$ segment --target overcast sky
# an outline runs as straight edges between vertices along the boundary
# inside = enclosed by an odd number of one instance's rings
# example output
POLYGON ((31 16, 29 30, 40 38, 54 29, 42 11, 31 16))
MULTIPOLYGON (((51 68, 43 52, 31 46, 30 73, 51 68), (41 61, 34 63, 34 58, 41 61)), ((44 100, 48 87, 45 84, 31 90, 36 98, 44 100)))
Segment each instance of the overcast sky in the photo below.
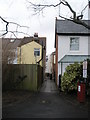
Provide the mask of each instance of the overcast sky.
MULTIPOLYGON (((59 18, 60 19, 58 16, 59 16, 59 7, 55 8, 49 8, 44 10, 43 13, 37 15, 33 15, 34 13, 33 9, 31 7, 30 9, 29 3, 25 0, 0 0, 0 16, 1 16, 8 21, 12 21, 20 24, 21 25, 27 26, 30 28, 18 28, 18 31, 22 31, 29 34, 31 36, 33 36, 34 33, 37 32, 40 38, 42 36, 47 38, 47 54, 49 54, 54 51, 55 32, 55 17, 59 18)), ((73 8, 77 13, 79 15, 82 9, 87 5, 88 1, 89 0, 67 0, 73 8)), ((41 3, 41 1, 43 1, 43 5, 45 3, 47 4, 52 3, 50 4, 55 4, 59 2, 59 0, 28 0, 29 1, 36 3, 41 3)), ((60 15, 62 15, 68 17, 72 15, 68 9, 67 7, 61 6, 60 9, 60 15)), ((0 19, 0 30, 5 29, 5 23, 4 25, 0 19)), ((9 30, 16 30, 16 26, 14 25, 10 25, 9 28, 9 30)), ((17 33, 17 37, 22 37, 27 36, 24 34, 17 33)), ((84 19, 87 19, 87 8, 84 12, 84 19)), ((13 37, 13 35, 11 35, 11 33, 6 36, 7 37, 13 37)))

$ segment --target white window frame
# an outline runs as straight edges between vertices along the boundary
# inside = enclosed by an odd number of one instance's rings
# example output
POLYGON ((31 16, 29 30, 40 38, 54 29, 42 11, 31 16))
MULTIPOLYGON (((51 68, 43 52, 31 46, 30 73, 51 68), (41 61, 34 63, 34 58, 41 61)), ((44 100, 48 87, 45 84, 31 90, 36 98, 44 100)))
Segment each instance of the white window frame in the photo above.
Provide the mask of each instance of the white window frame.
POLYGON ((34 56, 40 56, 40 48, 34 48, 34 56), (35 52, 39 52, 39 54, 35 54, 35 52))
POLYGON ((79 37, 70 37, 70 51, 79 51, 79 45, 80 47, 79 42, 79 37), (74 42, 72 44, 71 41, 72 39, 74 42), (77 41, 77 43, 75 43, 76 39, 77 41), (71 45, 72 45, 72 46, 71 47, 71 45), (76 45, 77 45, 77 46, 76 47, 76 45))

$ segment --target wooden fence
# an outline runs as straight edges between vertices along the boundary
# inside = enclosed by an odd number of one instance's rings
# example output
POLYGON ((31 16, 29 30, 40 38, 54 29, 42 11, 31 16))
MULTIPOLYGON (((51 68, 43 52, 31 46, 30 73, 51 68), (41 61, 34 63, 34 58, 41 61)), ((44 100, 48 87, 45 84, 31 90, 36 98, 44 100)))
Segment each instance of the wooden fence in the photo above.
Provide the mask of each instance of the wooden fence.
POLYGON ((2 70, 2 89, 4 90, 11 89, 9 90, 16 89, 20 89, 24 90, 37 91, 40 87, 43 81, 43 73, 42 75, 43 71, 43 68, 41 66, 33 64, 6 64, 8 65, 3 65, 2 70))

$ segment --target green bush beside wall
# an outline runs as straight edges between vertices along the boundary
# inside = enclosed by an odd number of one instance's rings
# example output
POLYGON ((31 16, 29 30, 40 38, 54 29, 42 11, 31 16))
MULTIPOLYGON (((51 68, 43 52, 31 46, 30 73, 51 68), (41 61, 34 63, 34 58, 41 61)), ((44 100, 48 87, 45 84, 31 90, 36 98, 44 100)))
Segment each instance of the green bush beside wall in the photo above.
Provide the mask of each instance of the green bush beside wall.
POLYGON ((63 76, 61 78, 61 90, 64 91, 68 91, 66 92, 72 91, 76 91, 77 89, 77 82, 80 80, 82 80, 82 71, 83 73, 82 67, 82 63, 78 64, 80 63, 73 63, 75 64, 70 64, 70 65, 66 67, 66 71, 65 71, 63 76))

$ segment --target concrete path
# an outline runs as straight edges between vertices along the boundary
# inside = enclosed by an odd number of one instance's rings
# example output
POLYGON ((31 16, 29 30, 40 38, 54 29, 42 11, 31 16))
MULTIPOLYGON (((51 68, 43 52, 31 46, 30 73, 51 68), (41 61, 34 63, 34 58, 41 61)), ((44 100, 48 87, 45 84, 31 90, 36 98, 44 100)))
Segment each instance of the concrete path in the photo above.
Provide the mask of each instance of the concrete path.
POLYGON ((14 104, 15 105, 11 104, 13 105, 7 107, 7 106, 3 108, 3 118, 88 118, 88 108, 84 109, 84 107, 82 107, 81 108, 80 103, 76 102, 71 99, 71 101, 69 98, 69 100, 62 95, 60 94, 59 93, 56 88, 54 82, 50 80, 45 80, 44 84, 42 85, 41 92, 37 93, 35 93, 30 97, 29 97, 25 100, 23 102, 14 104))
POLYGON ((40 92, 46 92, 53 93, 58 92, 58 91, 55 84, 53 80, 46 79, 42 85, 40 92))

